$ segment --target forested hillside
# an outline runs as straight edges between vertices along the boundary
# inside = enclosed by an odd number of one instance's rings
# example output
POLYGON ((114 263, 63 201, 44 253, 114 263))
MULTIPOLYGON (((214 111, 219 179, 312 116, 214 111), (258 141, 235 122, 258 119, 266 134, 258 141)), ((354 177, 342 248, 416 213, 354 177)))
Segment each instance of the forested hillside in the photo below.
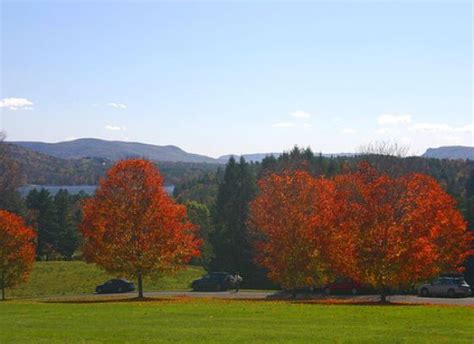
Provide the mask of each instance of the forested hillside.
MULTIPOLYGON (((4 144, 7 148, 8 155, 18 164, 19 170, 23 184, 50 185, 96 185, 98 180, 114 162, 108 159, 94 157, 75 159, 63 159, 40 153, 12 144, 4 144)), ((165 179, 166 185, 173 185, 208 172, 215 172, 221 165, 216 164, 175 162, 160 161, 156 163, 165 179)))
POLYGON ((132 142, 114 141, 110 141, 98 139, 86 138, 71 141, 52 143, 20 141, 11 143, 33 151, 64 159, 78 159, 90 157, 101 158, 114 161, 129 158, 143 158, 155 161, 202 163, 218 163, 217 160, 203 155, 188 153, 178 147, 170 145, 162 146, 132 142))
POLYGON ((9 153, 12 159, 18 163, 20 172, 23 178, 24 184, 53 185, 92 185, 96 184, 98 180, 112 164, 111 160, 96 158, 68 159, 63 159, 35 152, 13 144, 8 144, 9 153))

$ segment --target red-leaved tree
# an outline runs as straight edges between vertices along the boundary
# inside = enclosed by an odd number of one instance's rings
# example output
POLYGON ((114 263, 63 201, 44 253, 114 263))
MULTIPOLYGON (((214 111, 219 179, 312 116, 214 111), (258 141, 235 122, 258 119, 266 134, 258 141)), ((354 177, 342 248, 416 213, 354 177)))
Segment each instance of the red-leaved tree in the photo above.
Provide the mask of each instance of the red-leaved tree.
POLYGON ((392 177, 379 173, 368 164, 361 164, 357 172, 335 177, 336 196, 339 222, 338 226, 344 229, 348 239, 355 243, 352 254, 352 266, 344 271, 345 275, 372 286, 381 293, 381 301, 386 302, 386 293, 389 289, 410 286, 417 282, 431 278, 442 272, 459 270, 462 263, 472 252, 472 237, 466 228, 466 224, 462 216, 455 206, 455 200, 445 192, 433 178, 420 174, 411 174, 400 177, 392 177))
POLYGON ((274 174, 259 181, 259 195, 251 204, 251 224, 256 236, 259 240, 256 245, 258 254, 257 261, 269 271, 269 277, 275 282, 287 289, 293 289, 324 284, 334 275, 334 268, 347 262, 336 258, 344 253, 351 244, 349 241, 339 240, 343 234, 333 225, 336 221, 337 211, 335 207, 334 184, 327 180, 314 178, 306 172, 297 171, 284 173, 280 175, 274 174))
POLYGON ((445 192, 433 178, 419 174, 412 174, 400 177, 392 177, 379 173, 368 164, 363 163, 356 172, 343 174, 330 179, 315 178, 304 172, 296 171, 266 177, 259 182, 259 194, 251 205, 251 221, 257 234, 259 251, 258 261, 269 270, 269 277, 284 287, 289 288, 324 284, 327 280, 336 276, 350 277, 364 284, 370 285, 380 292, 382 301, 386 302, 386 293, 389 289, 411 286, 415 283, 435 276, 442 272, 459 270, 462 263, 472 252, 472 238, 460 213, 455 206, 455 200, 445 192))
POLYGON ((138 280, 138 288, 139 298, 143 298, 143 277, 155 273, 162 273, 172 271, 181 267, 193 257, 199 255, 200 240, 195 237, 193 225, 187 220, 185 207, 177 204, 167 195, 163 188, 163 180, 155 166, 149 161, 137 159, 120 161, 109 170, 105 178, 101 180, 94 197, 88 200, 83 207, 84 217, 80 227, 84 239, 83 251, 86 262, 93 262, 110 272, 124 275, 138 280))
POLYGON ((22 219, 19 216, 0 209, 0 287, 2 291, 2 300, 5 300, 5 289, 14 287, 20 283, 26 281, 32 269, 35 258, 35 241, 36 235, 35 231, 25 225, 22 219))

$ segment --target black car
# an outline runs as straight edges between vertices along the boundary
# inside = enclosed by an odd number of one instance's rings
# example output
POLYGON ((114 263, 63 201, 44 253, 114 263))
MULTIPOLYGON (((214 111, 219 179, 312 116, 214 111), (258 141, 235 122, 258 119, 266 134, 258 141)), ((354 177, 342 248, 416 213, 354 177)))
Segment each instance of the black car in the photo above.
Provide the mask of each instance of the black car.
POLYGON ((111 279, 105 283, 96 287, 96 292, 100 294, 111 293, 121 293, 133 291, 135 290, 135 288, 134 284, 124 279, 111 279))
POLYGON ((191 286, 194 291, 224 291, 230 289, 234 287, 234 276, 226 272, 212 272, 207 275, 200 278, 192 282, 191 286))

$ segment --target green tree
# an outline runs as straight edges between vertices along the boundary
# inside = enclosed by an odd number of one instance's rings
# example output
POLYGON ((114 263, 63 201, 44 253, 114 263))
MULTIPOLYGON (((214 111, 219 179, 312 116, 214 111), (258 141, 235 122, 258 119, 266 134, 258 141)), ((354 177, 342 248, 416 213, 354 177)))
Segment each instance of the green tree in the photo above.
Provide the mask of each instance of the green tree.
POLYGON ((58 236, 56 239, 56 249, 61 255, 67 259, 71 259, 79 245, 79 235, 77 227, 78 222, 75 222, 74 203, 74 199, 67 190, 61 189, 54 197, 54 202, 56 217, 56 224, 58 231, 58 236))
POLYGON ((201 256, 194 258, 192 262, 197 265, 201 265, 208 269, 210 263, 213 256, 213 249, 209 239, 210 235, 212 232, 212 223, 211 214, 207 206, 196 201, 187 201, 185 204, 187 210, 187 214, 189 221, 198 227, 198 237, 204 241, 201 247, 201 256))
POLYGON ((250 236, 247 223, 249 211, 249 202, 255 197, 257 190, 255 174, 250 165, 242 157, 238 163, 232 157, 227 164, 223 179, 219 186, 216 204, 213 215, 214 229, 210 238, 214 251, 214 256, 210 265, 213 270, 224 270, 230 272, 240 272, 244 278, 244 282, 248 283, 257 279, 256 274, 259 270, 253 262, 254 255, 253 248, 253 241, 250 236))
POLYGON ((466 186, 466 198, 473 198, 474 196, 474 166, 471 170, 467 179, 466 186))
MULTIPOLYGON (((467 179, 466 183, 466 187, 464 201, 464 213, 468 226, 469 230, 474 231, 474 168, 472 168, 467 179)), ((465 265, 465 273, 464 271, 466 281, 472 286, 474 283, 474 256, 471 256, 466 260, 465 265)))
POLYGON ((38 241, 36 250, 36 254, 39 258, 50 259, 59 253, 57 249, 59 234, 59 228, 57 224, 55 204, 53 198, 45 188, 38 191, 34 189, 27 195, 26 203, 30 213, 31 221, 36 229, 38 241))

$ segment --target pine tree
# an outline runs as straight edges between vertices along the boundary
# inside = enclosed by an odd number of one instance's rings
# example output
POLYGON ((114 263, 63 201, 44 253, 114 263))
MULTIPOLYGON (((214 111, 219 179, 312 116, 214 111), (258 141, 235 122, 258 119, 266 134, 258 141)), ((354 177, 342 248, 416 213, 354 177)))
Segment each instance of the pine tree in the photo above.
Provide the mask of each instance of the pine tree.
POLYGON ((223 180, 219 186, 215 210, 213 216, 215 229, 211 236, 211 241, 214 251, 214 256, 211 262, 211 268, 215 270, 222 270, 230 272, 240 272, 248 283, 256 278, 255 274, 257 270, 253 261, 254 256, 252 239, 250 238, 247 223, 249 211, 249 203, 255 197, 257 189, 255 176, 250 164, 242 157, 238 163, 231 157, 226 167, 223 180))
POLYGON ((59 230, 56 219, 56 214, 54 201, 49 192, 45 188, 38 191, 34 189, 27 195, 26 203, 31 215, 33 224, 37 231, 37 235, 38 241, 36 251, 37 256, 46 258, 47 260, 58 253, 57 247, 58 245, 59 230))
POLYGON ((468 199, 470 198, 474 198, 474 168, 473 168, 470 173, 466 183, 466 193, 465 197, 468 199))
POLYGON ((56 224, 58 231, 58 236, 56 240, 57 249, 61 255, 67 259, 71 259, 79 244, 79 237, 76 223, 74 223, 73 210, 73 200, 67 189, 62 189, 54 196, 54 202, 56 217, 56 224))

